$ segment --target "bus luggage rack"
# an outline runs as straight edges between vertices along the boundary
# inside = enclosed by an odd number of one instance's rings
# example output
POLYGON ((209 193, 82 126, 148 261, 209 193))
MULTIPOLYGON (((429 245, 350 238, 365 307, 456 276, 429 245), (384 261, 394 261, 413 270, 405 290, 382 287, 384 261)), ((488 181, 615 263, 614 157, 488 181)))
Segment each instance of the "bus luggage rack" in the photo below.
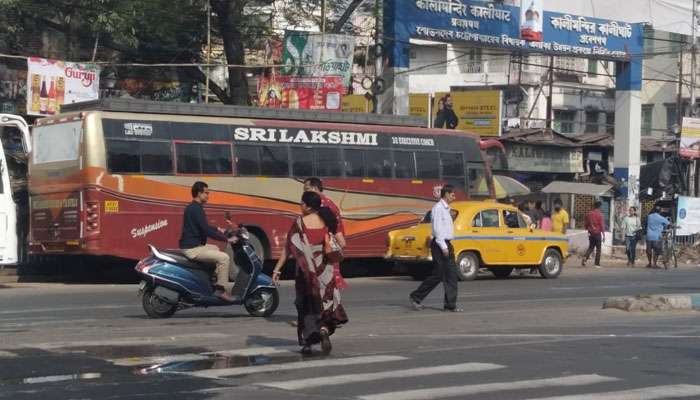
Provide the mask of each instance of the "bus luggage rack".
POLYGON ((129 99, 108 98, 94 101, 66 104, 61 107, 61 112, 98 111, 125 112, 149 114, 160 114, 243 118, 266 119, 306 121, 374 125, 388 125, 412 127, 427 127, 427 119, 422 117, 389 115, 381 114, 355 113, 336 112, 312 110, 272 109, 243 106, 181 103, 177 102, 163 102, 129 99))

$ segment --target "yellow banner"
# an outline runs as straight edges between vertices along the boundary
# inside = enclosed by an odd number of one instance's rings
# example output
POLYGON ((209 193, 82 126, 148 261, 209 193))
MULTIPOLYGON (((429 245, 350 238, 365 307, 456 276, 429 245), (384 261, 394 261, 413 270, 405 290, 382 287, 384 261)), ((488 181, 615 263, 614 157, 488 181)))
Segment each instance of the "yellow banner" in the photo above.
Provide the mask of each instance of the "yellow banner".
POLYGON ((427 119, 429 115, 429 108, 430 94, 409 94, 409 115, 414 116, 423 117, 427 119))
POLYGON ((432 119, 434 128, 456 129, 484 136, 501 136, 501 110, 502 98, 501 91, 489 91, 464 91, 447 93, 443 92, 436 93, 433 99, 432 119))
POLYGON ((369 102, 364 95, 344 95, 342 102, 342 111, 345 112, 362 113, 366 113, 370 111, 370 107, 369 102))

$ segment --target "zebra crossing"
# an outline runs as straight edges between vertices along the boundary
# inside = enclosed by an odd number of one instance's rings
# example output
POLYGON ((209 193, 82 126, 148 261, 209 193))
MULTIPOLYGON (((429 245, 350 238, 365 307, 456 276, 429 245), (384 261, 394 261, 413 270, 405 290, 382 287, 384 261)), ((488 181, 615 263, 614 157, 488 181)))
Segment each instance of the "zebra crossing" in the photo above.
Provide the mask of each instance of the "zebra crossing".
POLYGON ((278 390, 290 392, 300 394, 321 390, 332 390, 351 394, 344 397, 362 400, 417 400, 463 398, 479 398, 485 396, 534 400, 650 400, 700 398, 700 385, 684 384, 633 387, 622 378, 592 373, 572 374, 543 378, 537 375, 537 370, 513 374, 517 379, 494 381, 494 377, 502 376, 512 368, 501 364, 477 361, 414 367, 411 363, 420 365, 422 360, 406 355, 392 355, 384 354, 302 358, 289 356, 298 354, 295 347, 254 347, 205 353, 150 357, 137 357, 109 360, 115 365, 130 367, 147 367, 152 364, 151 370, 158 373, 175 374, 223 381, 232 380, 238 385, 278 390), (167 365, 190 361, 199 361, 228 356, 250 357, 262 355, 269 357, 269 362, 259 365, 239 366, 218 368, 168 369, 167 365), (458 382, 462 376, 475 383, 438 385, 440 381, 458 382), (531 395, 538 390, 545 391, 549 394, 561 391, 562 395, 538 397, 531 395), (399 386, 400 390, 387 390, 399 386))

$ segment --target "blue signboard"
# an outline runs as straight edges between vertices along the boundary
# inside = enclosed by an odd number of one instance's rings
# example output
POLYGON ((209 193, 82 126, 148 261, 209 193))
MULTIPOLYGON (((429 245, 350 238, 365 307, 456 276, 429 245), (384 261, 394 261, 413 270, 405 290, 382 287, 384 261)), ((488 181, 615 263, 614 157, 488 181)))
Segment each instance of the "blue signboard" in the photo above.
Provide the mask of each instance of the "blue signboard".
POLYGON ((391 51, 390 65, 396 67, 408 67, 408 48, 410 38, 447 42, 462 42, 480 46, 495 47, 525 52, 533 52, 599 59, 627 61, 641 56, 643 45, 642 25, 552 12, 542 10, 542 0, 528 0, 526 4, 531 4, 526 9, 497 2, 473 0, 384 0, 384 25, 386 34, 389 38, 386 44, 391 51))

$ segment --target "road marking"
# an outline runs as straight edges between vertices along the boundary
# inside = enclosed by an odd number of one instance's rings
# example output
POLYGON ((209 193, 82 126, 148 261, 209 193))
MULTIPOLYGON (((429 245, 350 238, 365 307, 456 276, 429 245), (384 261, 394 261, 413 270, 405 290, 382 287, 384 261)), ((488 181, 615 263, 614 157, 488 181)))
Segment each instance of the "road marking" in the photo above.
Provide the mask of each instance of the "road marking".
POLYGON ((669 385, 665 386, 659 386, 623 391, 584 394, 578 395, 559 396, 535 399, 529 400, 653 400, 700 396, 700 386, 692 385, 669 385))
POLYGON ((8 351, 4 351, 0 350, 0 358, 13 358, 17 357, 17 354, 8 351))
POLYGON ((616 378, 602 376, 595 374, 588 375, 577 375, 559 378, 554 378, 505 382, 445 387, 391 392, 359 396, 360 399, 367 400, 425 400, 438 398, 457 397, 491 392, 520 390, 564 386, 581 386, 616 381, 620 380, 616 378))
POLYGON ((122 366, 139 366, 146 365, 163 364, 175 362, 191 361, 206 360, 218 357, 232 357, 239 356, 244 357, 262 355, 270 355, 297 352, 299 346, 282 346, 280 347, 254 347, 243 349, 229 350, 201 353, 191 353, 167 356, 133 357, 109 360, 115 365, 122 366))
POLYGON ((478 372, 506 368, 502 365, 485 363, 462 363, 464 364, 447 365, 381 372, 328 376, 321 378, 313 378, 288 381, 270 382, 258 384, 259 386, 263 386, 289 390, 295 390, 334 385, 341 385, 351 383, 366 382, 396 378, 404 378, 435 375, 442 374, 451 374, 469 372, 478 372))
MULTIPOLYGON (((189 375, 207 378, 220 378, 237 376, 253 374, 263 372, 268 373, 291 370, 340 366, 389 362, 406 360, 406 357, 396 356, 362 356, 360 357, 306 361, 296 362, 281 364, 271 364, 255 366, 205 370, 183 373, 189 375)), ((178 374, 183 372, 174 372, 178 374)))
POLYGON ((230 338, 230 334, 216 333, 202 333, 198 334, 189 334, 166 336, 159 336, 137 337, 123 338, 112 340, 79 341, 67 342, 52 342, 46 343, 26 344, 25 347, 37 348, 47 350, 71 347, 107 346, 145 345, 143 344, 173 342, 178 340, 195 339, 205 339, 230 338))

